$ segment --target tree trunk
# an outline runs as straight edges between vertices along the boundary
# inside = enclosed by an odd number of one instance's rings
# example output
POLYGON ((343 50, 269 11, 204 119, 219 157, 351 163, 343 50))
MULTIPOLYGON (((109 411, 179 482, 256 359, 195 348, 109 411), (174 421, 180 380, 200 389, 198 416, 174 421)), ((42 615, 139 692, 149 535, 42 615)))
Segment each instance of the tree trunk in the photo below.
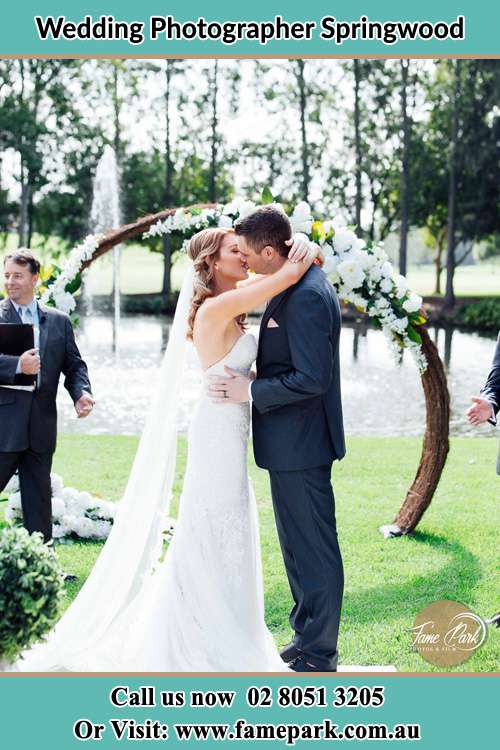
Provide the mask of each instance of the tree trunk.
POLYGON ((359 91, 361 78, 360 63, 358 59, 354 59, 354 118, 355 142, 355 173, 356 183, 355 206, 355 222, 359 233, 362 234, 361 221, 362 191, 362 162, 361 147, 360 124, 360 95, 359 91))
POLYGON ((21 165, 21 192, 20 203, 19 226, 19 243, 20 247, 26 247, 27 245, 29 232, 29 205, 31 188, 28 179, 28 175, 23 163, 21 165))
MULTIPOLYGON (((168 206, 172 204, 172 173, 171 148, 170 139, 171 135, 170 126, 170 101, 172 69, 174 62, 168 58, 166 61, 165 116, 166 133, 165 142, 165 178, 164 205, 168 206)), ((166 235, 162 238, 163 258, 163 270, 162 293, 165 305, 168 301, 171 289, 171 250, 170 237, 166 235)))
POLYGON ((409 191, 410 187, 409 182, 410 154, 410 123, 407 110, 407 93, 408 77, 410 60, 400 60, 402 78, 401 93, 402 115, 403 145, 402 168, 400 185, 401 201, 401 231, 399 253, 399 273, 406 276, 407 270, 407 248, 409 224, 409 191))
POLYGON ((444 308, 451 311, 455 305, 454 282, 454 274, 456 265, 455 260, 455 239, 456 209, 456 176, 458 141, 459 117, 459 105, 461 90, 461 59, 455 60, 455 82, 453 104, 452 126, 449 168, 448 218, 447 247, 447 271, 445 301, 444 308))
POLYGON ((211 152, 209 182, 209 201, 213 202, 217 202, 217 184, 216 180, 217 174, 217 157, 218 135, 218 113, 217 109, 218 95, 218 60, 215 59, 213 65, 213 72, 211 86, 212 125, 211 128, 211 152))
POLYGON ((300 122, 301 132, 301 144, 302 166, 302 199, 308 203, 309 198, 310 183, 309 164, 309 151, 306 128, 306 106, 307 102, 306 91, 306 87, 304 73, 305 61, 300 59, 296 61, 297 65, 297 78, 299 89, 300 122))
MULTIPOLYGON (((118 181, 120 186, 121 178, 122 146, 120 117, 121 115, 121 102, 119 96, 119 73, 117 61, 112 61, 112 98, 114 121, 114 132, 113 145, 117 166, 118 181)), ((117 276, 119 272, 119 257, 115 256, 114 263, 114 270, 112 276, 112 283, 111 298, 115 305, 117 301, 117 287, 115 290, 115 285, 117 281, 117 276)))
POLYGON ((440 232, 437 239, 437 245, 435 263, 436 268, 435 289, 435 295, 441 295, 441 285, 442 263, 442 257, 444 246, 444 235, 440 232))

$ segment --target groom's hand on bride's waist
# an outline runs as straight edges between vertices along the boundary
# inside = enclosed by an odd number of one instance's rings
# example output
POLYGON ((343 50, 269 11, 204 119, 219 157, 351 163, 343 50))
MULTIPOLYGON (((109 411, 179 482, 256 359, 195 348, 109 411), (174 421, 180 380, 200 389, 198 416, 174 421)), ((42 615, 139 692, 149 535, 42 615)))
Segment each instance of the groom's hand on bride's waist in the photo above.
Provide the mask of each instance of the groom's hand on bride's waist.
POLYGON ((212 376, 211 381, 208 387, 208 393, 213 403, 243 403, 249 401, 249 385, 253 379, 243 375, 229 367, 225 367, 226 376, 212 376))

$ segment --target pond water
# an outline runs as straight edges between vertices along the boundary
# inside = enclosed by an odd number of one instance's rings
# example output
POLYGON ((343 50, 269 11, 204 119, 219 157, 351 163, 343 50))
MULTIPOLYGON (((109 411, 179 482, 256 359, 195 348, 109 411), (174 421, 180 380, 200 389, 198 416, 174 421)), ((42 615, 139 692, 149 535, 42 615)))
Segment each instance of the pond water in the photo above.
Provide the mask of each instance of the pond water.
MULTIPOLYGON (((87 434, 140 434, 150 398, 158 380, 159 364, 168 339, 171 322, 167 317, 138 315, 123 316, 116 330, 112 316, 94 314, 82 319, 76 334, 82 354, 87 362, 97 403, 93 415, 86 420, 77 420, 68 394, 61 387, 58 395, 59 429, 65 432, 87 434)), ((425 427, 425 406, 422 388, 416 366, 407 351, 400 366, 396 364, 381 332, 361 324, 344 323, 341 339, 342 394, 346 431, 348 435, 369 436, 399 436, 422 435, 425 427)), ((489 425, 472 429, 464 416, 472 395, 476 394, 484 382, 490 367, 496 339, 472 333, 431 328, 431 334, 445 363, 452 403, 451 435, 497 436, 497 429, 489 425)), ((179 427, 185 431, 191 406, 197 397, 199 381, 195 356, 190 356, 179 417, 179 427)), ((250 330, 257 336, 258 327, 256 319, 250 330)))

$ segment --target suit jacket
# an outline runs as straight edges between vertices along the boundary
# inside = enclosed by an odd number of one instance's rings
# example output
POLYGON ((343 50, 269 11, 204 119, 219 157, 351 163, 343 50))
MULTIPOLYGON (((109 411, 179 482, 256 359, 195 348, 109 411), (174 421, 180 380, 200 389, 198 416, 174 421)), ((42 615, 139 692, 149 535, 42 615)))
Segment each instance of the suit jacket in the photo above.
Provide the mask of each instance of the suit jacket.
MULTIPOLYGON (((17 391, 0 387, 0 452, 15 452, 30 449, 41 453, 52 452, 56 449, 57 426, 56 396, 61 372, 65 375, 65 386, 74 402, 78 400, 84 390, 91 393, 87 367, 81 356, 75 341, 72 325, 69 316, 53 308, 38 304, 40 338, 41 376, 40 385, 34 392, 26 391, 17 391)), ((2 354, 0 348, 0 385, 9 385, 14 383, 18 358, 2 354)), ((18 324, 22 322, 10 300, 5 298, 0 304, 0 322, 18 324)))
MULTIPOLYGON (((496 348, 493 360, 492 367, 485 384, 481 391, 482 395, 491 401, 496 416, 500 409, 500 334, 499 334, 496 348)), ((497 472, 500 476, 500 451, 497 462, 497 472)), ((496 421, 490 420, 495 425, 496 421)))
POLYGON ((314 264, 299 282, 272 299, 265 310, 261 323, 256 367, 257 375, 252 387, 252 419, 254 454, 258 466, 272 470, 299 470, 328 464, 345 456, 345 449, 340 384, 339 341, 341 326, 340 308, 335 291, 320 268, 314 264), (277 323, 277 327, 267 327, 271 318, 277 323))

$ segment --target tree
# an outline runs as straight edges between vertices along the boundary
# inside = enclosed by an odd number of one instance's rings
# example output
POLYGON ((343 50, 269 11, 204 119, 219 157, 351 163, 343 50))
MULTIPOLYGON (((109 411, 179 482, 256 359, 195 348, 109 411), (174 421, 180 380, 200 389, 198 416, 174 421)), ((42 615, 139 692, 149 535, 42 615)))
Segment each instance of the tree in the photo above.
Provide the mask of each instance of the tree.
POLYGON ((246 173, 262 175, 259 180, 253 180, 252 187, 259 195, 265 185, 269 185, 274 195, 288 201, 304 200, 314 203, 313 194, 319 192, 317 186, 320 181, 320 175, 325 169, 325 155, 330 135, 323 122, 330 96, 323 64, 318 61, 289 60, 272 64, 256 61, 253 70, 253 85, 257 105, 265 109, 269 123, 269 131, 264 140, 248 139, 243 143, 243 156, 246 173))

